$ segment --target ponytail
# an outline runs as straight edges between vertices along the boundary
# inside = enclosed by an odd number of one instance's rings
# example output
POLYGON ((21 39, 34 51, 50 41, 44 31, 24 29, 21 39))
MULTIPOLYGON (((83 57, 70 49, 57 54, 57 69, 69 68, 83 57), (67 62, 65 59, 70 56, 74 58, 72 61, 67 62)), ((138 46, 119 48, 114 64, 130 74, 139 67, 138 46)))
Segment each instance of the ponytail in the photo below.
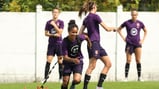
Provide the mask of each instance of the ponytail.
POLYGON ((80 8, 78 16, 81 17, 82 16, 82 12, 83 13, 86 15, 89 10, 90 12, 93 8, 93 5, 96 3, 93 1, 89 1, 85 2, 81 8, 80 8))
POLYGON ((85 16, 86 15, 88 11, 87 6, 87 2, 85 2, 81 8, 80 8, 78 16, 81 17, 83 12, 84 12, 85 16))

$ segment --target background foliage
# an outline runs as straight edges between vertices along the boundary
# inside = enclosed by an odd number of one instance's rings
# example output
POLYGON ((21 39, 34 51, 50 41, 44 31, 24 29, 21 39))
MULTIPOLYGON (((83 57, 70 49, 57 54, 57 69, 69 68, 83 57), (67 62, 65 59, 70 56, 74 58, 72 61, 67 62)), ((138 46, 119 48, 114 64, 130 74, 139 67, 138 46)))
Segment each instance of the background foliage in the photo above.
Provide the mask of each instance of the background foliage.
MULTIPOLYGON (((43 6, 43 10, 48 11, 53 10, 51 9, 55 7, 59 7, 64 11, 78 11, 81 6, 82 6, 83 2, 88 1, 86 0, 0 0, 0 11, 4 11, 17 12, 35 12, 36 10, 36 6, 37 4, 41 4, 43 6)), ((124 11, 128 11, 132 8, 136 8, 141 11, 159 11, 159 0, 93 0, 97 2, 98 6, 98 11, 107 11, 114 12, 116 11, 116 7, 121 4, 123 5, 124 11)))

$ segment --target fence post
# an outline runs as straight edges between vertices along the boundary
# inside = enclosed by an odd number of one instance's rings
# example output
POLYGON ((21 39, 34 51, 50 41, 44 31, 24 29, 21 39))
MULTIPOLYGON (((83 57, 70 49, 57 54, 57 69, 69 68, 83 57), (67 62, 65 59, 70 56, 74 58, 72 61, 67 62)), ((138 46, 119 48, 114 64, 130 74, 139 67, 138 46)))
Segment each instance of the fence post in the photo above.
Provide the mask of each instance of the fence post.
POLYGON ((38 13, 39 15, 42 11, 42 7, 39 3, 37 6, 36 4, 36 8, 35 19, 35 73, 34 78, 35 76, 35 82, 37 82, 37 37, 38 23, 38 16, 39 18, 38 13))
MULTIPOLYGON (((115 44, 116 42, 115 55, 115 80, 116 82, 118 78, 117 77, 117 70, 118 66, 117 68, 117 63, 118 49, 118 33, 116 31, 116 40, 115 44)), ((117 7, 116 18, 116 27, 118 27, 119 23, 120 19, 119 21, 120 15, 123 11, 123 9, 122 5, 120 5, 117 7)))

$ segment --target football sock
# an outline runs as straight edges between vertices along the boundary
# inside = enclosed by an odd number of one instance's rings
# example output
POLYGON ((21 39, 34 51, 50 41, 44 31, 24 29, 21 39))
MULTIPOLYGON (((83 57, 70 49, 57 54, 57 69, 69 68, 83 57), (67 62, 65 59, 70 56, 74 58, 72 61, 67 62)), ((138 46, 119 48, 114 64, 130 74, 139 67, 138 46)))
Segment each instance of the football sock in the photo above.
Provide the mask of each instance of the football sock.
POLYGON ((128 76, 129 69, 130 65, 131 64, 127 63, 125 65, 125 78, 129 77, 128 76))
POLYGON ((137 69, 138 77, 141 77, 141 63, 137 63, 137 69))
POLYGON ((70 89, 75 89, 75 85, 80 83, 82 81, 76 82, 78 81, 72 81, 72 85, 71 85, 70 89))
POLYGON ((99 79, 97 87, 98 85, 98 87, 102 87, 102 85, 106 77, 106 74, 100 74, 100 78, 99 79))
POLYGON ((68 89, 67 86, 63 86, 62 84, 61 89, 68 89))
POLYGON ((63 71, 63 65, 61 64, 59 64, 59 79, 62 79, 63 71))
POLYGON ((73 86, 80 83, 82 81, 76 82, 77 81, 72 81, 72 84, 73 86))
POLYGON ((48 73, 50 69, 50 63, 48 62, 46 62, 45 69, 45 76, 44 77, 45 79, 48 78, 48 73))
POLYGON ((83 89, 87 89, 87 86, 91 77, 90 75, 85 74, 84 82, 84 86, 83 89))

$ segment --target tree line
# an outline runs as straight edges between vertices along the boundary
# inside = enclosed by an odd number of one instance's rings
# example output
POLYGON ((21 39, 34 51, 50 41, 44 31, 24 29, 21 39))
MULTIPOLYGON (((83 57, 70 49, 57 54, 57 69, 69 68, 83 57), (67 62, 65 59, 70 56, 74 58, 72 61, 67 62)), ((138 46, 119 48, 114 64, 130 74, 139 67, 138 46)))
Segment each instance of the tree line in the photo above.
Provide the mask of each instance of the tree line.
MULTIPOLYGON (((62 11, 78 11, 85 1, 89 1, 87 0, 0 0, 0 11, 17 12, 35 12, 36 10, 36 5, 40 4, 41 5, 42 5, 44 11, 48 11, 52 10, 52 8, 56 7, 60 7, 62 11)), ((97 2, 98 7, 98 11, 104 11, 115 12, 118 5, 123 5, 123 7, 124 11, 128 11, 132 8, 135 8, 139 10, 140 11, 159 11, 159 0, 92 0, 97 2)))

